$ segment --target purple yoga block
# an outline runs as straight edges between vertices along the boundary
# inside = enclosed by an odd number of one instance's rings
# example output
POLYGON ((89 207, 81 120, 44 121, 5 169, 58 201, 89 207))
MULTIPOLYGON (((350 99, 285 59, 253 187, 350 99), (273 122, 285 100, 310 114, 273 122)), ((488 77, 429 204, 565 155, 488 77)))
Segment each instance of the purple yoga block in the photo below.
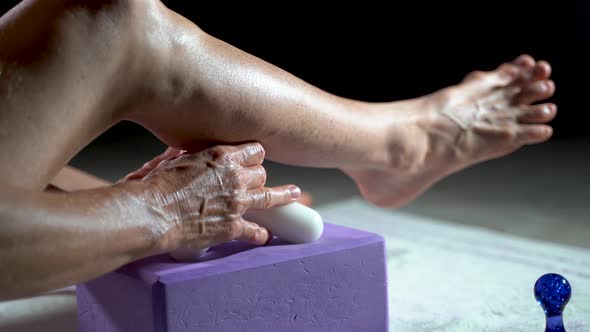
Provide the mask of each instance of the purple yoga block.
POLYGON ((125 331, 158 332, 202 331, 255 332, 274 331, 387 331, 388 321, 386 262, 384 240, 380 235, 326 223, 322 238, 312 244, 290 244, 275 238, 269 246, 255 247, 239 242, 233 242, 211 248, 198 263, 177 263, 167 255, 150 257, 125 266, 120 269, 78 286, 77 291, 80 331, 125 331))

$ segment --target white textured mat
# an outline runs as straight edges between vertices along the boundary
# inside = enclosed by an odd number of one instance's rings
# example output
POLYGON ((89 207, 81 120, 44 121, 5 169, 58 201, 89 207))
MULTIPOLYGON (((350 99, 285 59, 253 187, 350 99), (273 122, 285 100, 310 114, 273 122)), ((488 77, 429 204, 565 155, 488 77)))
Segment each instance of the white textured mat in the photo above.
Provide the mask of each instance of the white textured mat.
POLYGON ((76 299, 75 290, 71 289, 66 289, 49 294, 28 299, 22 299, 14 301, 0 302, 0 332, 75 332, 78 328, 76 306, 76 299))
POLYGON ((318 208, 326 221, 381 234, 387 240, 390 317, 390 331, 515 331, 544 332, 544 314, 533 297, 533 286, 538 277, 549 272, 560 273, 568 279, 572 287, 572 297, 563 315, 567 332, 590 331, 590 251, 548 243, 543 243, 477 228, 472 228, 424 218, 395 211, 384 210, 373 207, 358 198, 318 208))

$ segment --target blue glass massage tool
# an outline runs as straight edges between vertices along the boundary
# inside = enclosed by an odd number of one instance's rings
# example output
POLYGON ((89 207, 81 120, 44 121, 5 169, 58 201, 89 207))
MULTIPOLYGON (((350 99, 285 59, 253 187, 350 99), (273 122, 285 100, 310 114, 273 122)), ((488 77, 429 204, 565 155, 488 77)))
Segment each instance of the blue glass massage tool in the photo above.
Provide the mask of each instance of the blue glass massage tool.
POLYGON ((542 276, 537 280, 534 286, 534 294, 538 304, 543 308, 546 318, 546 327, 545 332, 565 332, 563 321, 562 313, 571 296, 571 287, 568 281, 562 276, 558 274, 550 273, 542 276))

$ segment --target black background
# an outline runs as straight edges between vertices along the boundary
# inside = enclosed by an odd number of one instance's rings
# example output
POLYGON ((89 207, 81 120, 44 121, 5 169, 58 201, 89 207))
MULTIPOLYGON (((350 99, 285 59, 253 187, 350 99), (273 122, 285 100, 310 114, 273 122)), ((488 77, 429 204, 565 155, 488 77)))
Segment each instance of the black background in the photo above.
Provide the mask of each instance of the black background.
MULTIPOLYGON (((488 70, 523 53, 528 53, 539 59, 548 60, 553 66, 557 92, 552 101, 557 103, 560 111, 553 123, 558 137, 590 136, 586 123, 590 118, 587 105, 590 50, 590 6, 583 0, 543 3, 536 1, 473 1, 469 4, 438 1, 394 1, 384 2, 358 1, 333 5, 287 1, 277 1, 272 4, 264 3, 216 1, 216 2, 184 1, 163 1, 167 6, 192 20, 208 33, 278 66, 323 89, 342 96, 370 101, 388 101, 419 96, 458 82, 470 71, 477 69, 488 70)), ((127 123, 111 130, 110 134, 123 135, 145 134, 127 123)), ((2 2, 6 10, 19 1, 2 2)))

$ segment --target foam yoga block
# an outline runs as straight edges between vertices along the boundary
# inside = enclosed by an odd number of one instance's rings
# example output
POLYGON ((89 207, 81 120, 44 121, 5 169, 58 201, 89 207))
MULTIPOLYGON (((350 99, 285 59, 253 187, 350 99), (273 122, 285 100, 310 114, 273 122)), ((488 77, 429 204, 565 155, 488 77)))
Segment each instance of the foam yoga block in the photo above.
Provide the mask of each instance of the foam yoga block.
POLYGON ((269 246, 255 247, 239 242, 233 242, 211 248, 197 263, 179 263, 166 254, 152 257, 136 262, 77 287, 80 331, 137 331, 148 332, 213 331, 241 332, 250 331, 387 331, 388 321, 386 265, 384 239, 378 235, 327 223, 322 236, 318 241, 306 244, 291 244, 275 239, 269 246))

